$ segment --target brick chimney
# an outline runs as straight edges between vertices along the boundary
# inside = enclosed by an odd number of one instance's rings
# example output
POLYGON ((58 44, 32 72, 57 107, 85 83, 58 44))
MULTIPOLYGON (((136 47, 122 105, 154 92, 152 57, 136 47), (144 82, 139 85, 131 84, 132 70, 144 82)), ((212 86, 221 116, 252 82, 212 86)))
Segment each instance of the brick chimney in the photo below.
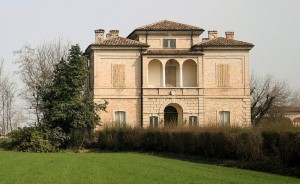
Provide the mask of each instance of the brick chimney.
POLYGON ((119 36, 119 30, 111 30, 109 31, 110 37, 110 38, 114 38, 119 36))
POLYGON ((230 39, 234 40, 234 32, 232 31, 227 31, 226 33, 225 31, 226 37, 226 39, 230 39))
POLYGON ((210 31, 208 31, 208 39, 210 40, 218 37, 218 31, 214 30, 210 31))
POLYGON ((96 43, 100 42, 104 40, 104 32, 106 32, 102 29, 98 29, 96 30, 95 31, 95 41, 96 43))

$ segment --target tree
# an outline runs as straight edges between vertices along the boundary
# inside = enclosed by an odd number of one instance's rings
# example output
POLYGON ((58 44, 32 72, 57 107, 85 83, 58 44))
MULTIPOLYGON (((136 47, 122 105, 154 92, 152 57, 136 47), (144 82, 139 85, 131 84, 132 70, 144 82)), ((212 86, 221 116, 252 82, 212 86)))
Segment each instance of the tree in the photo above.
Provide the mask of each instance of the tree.
POLYGON ((18 72, 21 78, 25 85, 25 87, 22 93, 25 99, 29 104, 29 109, 33 109, 36 117, 37 124, 39 124, 42 117, 41 109, 40 108, 42 91, 38 89, 44 89, 48 86, 50 86, 53 78, 53 73, 54 67, 58 62, 61 58, 67 58, 69 46, 70 45, 68 42, 64 42, 63 39, 59 39, 52 41, 43 43, 34 48, 27 44, 24 45, 21 49, 14 52, 15 56, 17 56, 16 62, 19 66, 18 72))
POLYGON ((3 72, 4 67, 3 66, 3 61, 4 60, 0 61, 0 110, 0 114, 2 122, 0 126, 2 131, 1 134, 5 134, 4 135, 13 130, 13 124, 12 120, 15 114, 14 110, 13 109, 15 105, 16 93, 16 87, 15 83, 11 80, 11 77, 3 72))
POLYGON ((291 95, 289 99, 289 105, 292 106, 300 106, 300 87, 298 90, 294 90, 291 95))
POLYGON ((95 111, 95 107, 92 96, 89 93, 87 82, 88 78, 88 74, 87 59, 83 55, 78 45, 74 45, 76 46, 71 46, 69 53, 68 60, 61 59, 57 65, 54 71, 54 77, 52 82, 49 87, 46 87, 47 91, 44 92, 43 101, 43 115, 44 113, 43 121, 48 127, 52 129, 58 127, 62 128, 65 133, 70 133, 73 129, 90 128, 94 128, 98 122, 99 118, 95 111))
POLYGON ((251 97, 251 119, 252 125, 258 125, 263 117, 267 114, 271 107, 278 106, 282 106, 286 104, 287 104, 291 91, 288 85, 285 81, 277 80, 274 76, 268 75, 267 76, 263 78, 259 78, 253 75, 251 77, 251 87, 250 91, 251 97))

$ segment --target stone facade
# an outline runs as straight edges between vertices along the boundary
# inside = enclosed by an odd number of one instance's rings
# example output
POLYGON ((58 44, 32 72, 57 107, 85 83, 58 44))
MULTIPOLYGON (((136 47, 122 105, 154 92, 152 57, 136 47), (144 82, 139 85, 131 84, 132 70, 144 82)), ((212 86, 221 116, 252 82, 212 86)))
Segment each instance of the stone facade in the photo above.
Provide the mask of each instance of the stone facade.
POLYGON ((119 37, 119 30, 113 30, 108 33, 108 37, 104 39, 104 30, 100 29, 95 31, 96 35, 95 43, 91 44, 85 51, 89 55, 91 72, 90 85, 94 95, 95 103, 101 103, 105 100, 109 103, 105 111, 99 112, 103 124, 149 127, 161 127, 169 125, 194 125, 198 126, 212 124, 233 125, 246 126, 250 125, 250 101, 249 78, 249 52, 254 45, 242 41, 234 40, 234 32, 226 32, 226 38, 218 37, 218 31, 208 31, 209 35, 200 42, 199 36, 205 31, 201 28, 165 20, 137 28, 126 38, 119 37))

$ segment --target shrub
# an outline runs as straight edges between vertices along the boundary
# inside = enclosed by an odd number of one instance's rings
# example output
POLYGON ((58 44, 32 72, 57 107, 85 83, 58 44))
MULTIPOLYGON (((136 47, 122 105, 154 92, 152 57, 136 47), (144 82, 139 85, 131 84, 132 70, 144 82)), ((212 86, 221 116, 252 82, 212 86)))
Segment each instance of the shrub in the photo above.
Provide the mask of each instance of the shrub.
POLYGON ((61 148, 65 148, 69 139, 69 136, 62 132, 61 128, 56 128, 49 130, 42 127, 24 127, 26 128, 16 130, 11 132, 10 135, 10 141, 5 143, 5 148, 7 149, 28 152, 51 152, 59 150, 61 148))
POLYGON ((263 154, 267 157, 270 157, 274 159, 279 156, 279 143, 280 137, 279 133, 275 132, 263 132, 261 133, 262 139, 262 150, 263 154))
POLYGON ((290 165, 300 165, 300 133, 298 132, 288 132, 281 135, 279 141, 279 146, 278 148, 280 155, 279 155, 281 160, 282 160, 290 165))
POLYGON ((10 137, 11 137, 11 141, 12 142, 8 143, 7 148, 20 151, 31 152, 50 152, 55 150, 55 148, 48 139, 48 137, 50 133, 46 131, 42 131, 39 127, 24 127, 26 128, 16 130, 11 132, 10 137))

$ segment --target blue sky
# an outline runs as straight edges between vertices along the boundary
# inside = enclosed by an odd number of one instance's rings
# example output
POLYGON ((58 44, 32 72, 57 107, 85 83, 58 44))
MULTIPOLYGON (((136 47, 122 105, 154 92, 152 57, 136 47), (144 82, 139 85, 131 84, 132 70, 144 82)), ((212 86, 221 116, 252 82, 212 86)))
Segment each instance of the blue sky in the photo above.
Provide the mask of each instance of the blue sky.
POLYGON ((292 87, 300 89, 300 13, 299 9, 300 5, 300 1, 296 0, 246 0, 242 1, 238 0, 212 0, 208 1, 196 0, 186 0, 182 1, 166 0, 153 0, 149 1, 135 0, 124 0, 120 1, 114 0, 107 1, 95 0, 86 0, 84 1, 74 0, 0 0, 0 57, 5 60, 6 69, 11 72, 18 68, 12 63, 15 59, 12 52, 19 49, 26 43, 30 44, 34 47, 40 43, 53 40, 62 37, 71 41, 72 44, 79 43, 83 51, 94 39, 94 30, 100 28, 104 29, 107 31, 111 29, 120 29, 120 35, 126 37, 131 31, 137 27, 165 19, 188 24, 198 26, 206 30, 201 37, 207 37, 207 30, 217 30, 220 36, 224 36, 224 31, 234 31, 236 39, 253 43, 256 46, 251 50, 250 57, 250 63, 251 71, 260 76, 268 74, 272 74, 281 79, 287 80, 292 87))

